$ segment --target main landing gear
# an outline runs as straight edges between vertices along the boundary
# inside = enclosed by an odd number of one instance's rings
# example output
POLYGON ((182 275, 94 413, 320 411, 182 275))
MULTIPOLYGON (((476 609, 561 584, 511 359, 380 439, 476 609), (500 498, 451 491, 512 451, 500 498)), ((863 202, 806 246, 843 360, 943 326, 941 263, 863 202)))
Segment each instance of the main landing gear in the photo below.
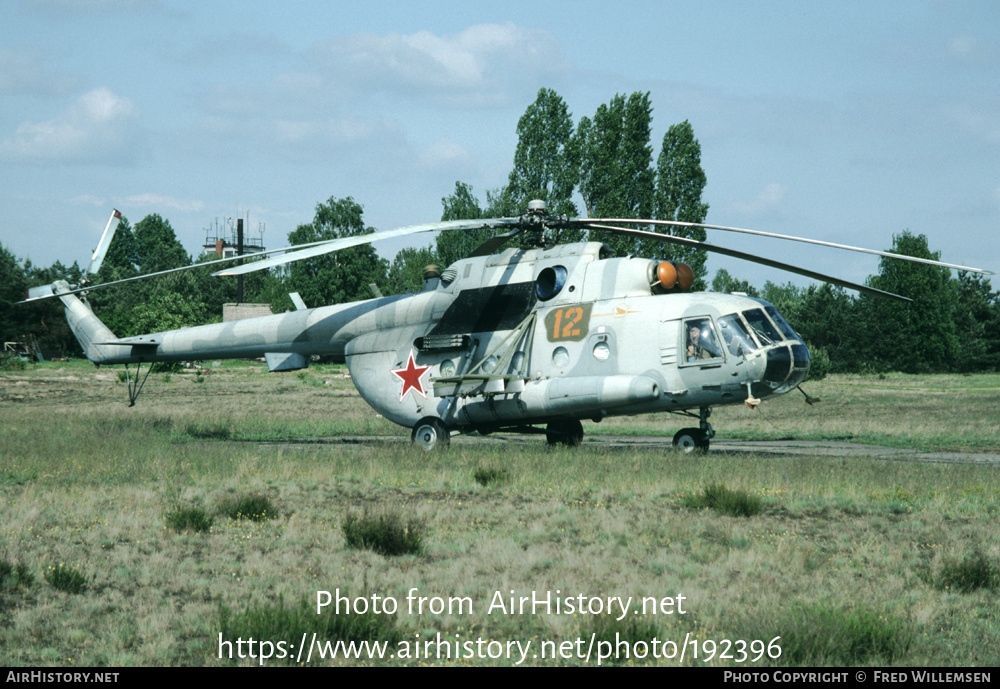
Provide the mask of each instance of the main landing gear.
MULTIPOLYGON (((702 407, 698 416, 700 424, 698 428, 683 428, 674 435, 673 446, 675 450, 686 454, 695 453, 703 454, 708 452, 711 438, 716 434, 708 420, 712 410, 707 407, 702 407)), ((450 444, 450 432, 439 417, 424 417, 412 428, 411 441, 426 452, 439 452, 447 450, 450 444)), ((580 447, 584 434, 582 423, 577 419, 563 419, 549 423, 544 431, 548 445, 552 446, 560 444, 569 447, 580 447)), ((529 427, 525 430, 540 433, 540 429, 529 427)), ((694 413, 686 413, 693 417, 694 413)))
POLYGON ((684 428, 677 432, 673 439, 674 450, 687 454, 696 453, 702 454, 708 452, 711 439, 715 434, 707 418, 711 415, 711 408, 705 407, 700 409, 700 428, 684 428))
POLYGON ((414 444, 419 446, 426 452, 442 452, 448 449, 450 442, 450 434, 442 421, 435 417, 425 417, 418 422, 412 430, 411 439, 414 444))
POLYGON ((581 445, 584 433, 582 423, 576 419, 556 421, 548 424, 545 434, 549 446, 560 444, 570 447, 578 447, 581 445))

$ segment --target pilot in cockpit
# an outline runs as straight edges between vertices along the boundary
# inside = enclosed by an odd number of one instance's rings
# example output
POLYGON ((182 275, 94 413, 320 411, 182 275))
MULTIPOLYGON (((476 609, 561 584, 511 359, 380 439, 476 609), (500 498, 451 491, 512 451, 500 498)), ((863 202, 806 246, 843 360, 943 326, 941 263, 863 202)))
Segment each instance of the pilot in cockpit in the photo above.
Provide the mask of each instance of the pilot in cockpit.
POLYGON ((688 335, 688 343, 686 349, 686 361, 691 362, 699 360, 716 358, 721 356, 714 344, 715 343, 714 336, 710 328, 705 328, 704 333, 702 327, 698 324, 702 322, 700 320, 689 326, 688 335))

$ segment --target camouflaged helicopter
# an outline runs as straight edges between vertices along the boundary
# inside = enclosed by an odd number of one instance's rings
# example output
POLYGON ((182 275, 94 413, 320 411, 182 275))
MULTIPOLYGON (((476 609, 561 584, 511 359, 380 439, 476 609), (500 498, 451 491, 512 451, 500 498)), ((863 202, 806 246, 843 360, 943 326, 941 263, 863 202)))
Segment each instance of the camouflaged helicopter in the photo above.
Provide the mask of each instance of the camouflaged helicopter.
MULTIPOLYGON (((283 254, 218 271, 215 275, 237 275, 388 238, 420 233, 488 228, 499 232, 468 256, 443 270, 427 267, 421 292, 309 309, 297 299, 297 311, 118 339, 93 313, 82 294, 103 285, 90 285, 86 279, 98 271, 121 214, 114 212, 81 283, 73 287, 64 281, 30 289, 26 301, 58 297, 87 358, 98 365, 125 364, 133 406, 150 370, 140 380, 142 363, 264 357, 270 372, 306 369, 312 357, 323 356, 346 363, 355 386, 368 404, 392 422, 412 429, 412 441, 427 451, 448 448, 451 435, 504 431, 544 433, 550 444, 580 445, 583 437, 582 420, 665 411, 698 421, 675 434, 673 446, 683 452, 706 452, 715 433, 709 420, 713 406, 750 404, 797 389, 810 371, 808 346, 771 303, 741 295, 689 291, 695 278, 688 265, 631 256, 617 257, 601 242, 554 244, 551 236, 562 228, 601 230, 693 247, 770 266, 875 296, 910 301, 904 297, 732 249, 641 229, 634 226, 692 226, 683 222, 629 219, 590 219, 548 215, 543 201, 533 201, 520 217, 439 222, 314 243, 283 254), (523 248, 502 248, 516 237, 523 248)), ((989 271, 816 240, 700 223, 703 228, 786 239, 981 273, 989 271)), ((222 259, 144 277, 236 260, 222 259)))

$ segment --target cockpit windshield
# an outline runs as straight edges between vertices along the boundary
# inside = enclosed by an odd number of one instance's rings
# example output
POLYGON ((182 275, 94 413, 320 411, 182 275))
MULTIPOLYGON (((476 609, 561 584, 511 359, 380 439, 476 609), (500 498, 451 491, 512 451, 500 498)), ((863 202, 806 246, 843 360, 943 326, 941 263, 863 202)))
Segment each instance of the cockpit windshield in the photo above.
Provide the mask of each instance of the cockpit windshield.
POLYGON ((781 315, 775 307, 769 304, 765 309, 772 319, 788 340, 799 340, 801 339, 795 331, 781 315))
POLYGON ((746 326, 736 313, 719 319, 720 331, 728 349, 735 356, 742 356, 757 349, 757 345, 754 342, 746 326))
POLYGON ((763 347, 783 340, 782 336, 775 328, 762 310, 758 309, 751 309, 753 310, 744 311, 743 315, 750 327, 763 347))

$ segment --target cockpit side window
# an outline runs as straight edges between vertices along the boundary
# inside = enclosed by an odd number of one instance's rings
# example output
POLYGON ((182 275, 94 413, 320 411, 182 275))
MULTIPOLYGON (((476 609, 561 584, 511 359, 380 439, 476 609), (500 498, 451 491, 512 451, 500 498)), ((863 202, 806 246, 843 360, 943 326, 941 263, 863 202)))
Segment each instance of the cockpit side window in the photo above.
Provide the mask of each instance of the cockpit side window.
POLYGON ((775 328, 762 310, 758 309, 751 309, 753 310, 744 311, 743 315, 751 329, 763 346, 779 342, 783 339, 781 335, 775 328))
POLYGON ((741 356, 754 351, 758 348, 746 326, 736 313, 719 319, 719 327, 722 338, 731 354, 735 356, 741 356))
POLYGON ((723 354, 711 320, 707 317, 687 319, 684 325, 684 340, 682 362, 691 363, 712 359, 722 358, 723 354))

